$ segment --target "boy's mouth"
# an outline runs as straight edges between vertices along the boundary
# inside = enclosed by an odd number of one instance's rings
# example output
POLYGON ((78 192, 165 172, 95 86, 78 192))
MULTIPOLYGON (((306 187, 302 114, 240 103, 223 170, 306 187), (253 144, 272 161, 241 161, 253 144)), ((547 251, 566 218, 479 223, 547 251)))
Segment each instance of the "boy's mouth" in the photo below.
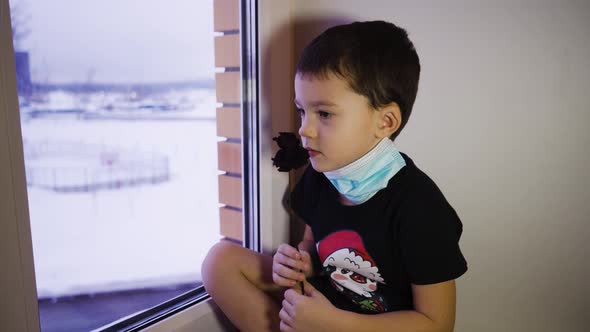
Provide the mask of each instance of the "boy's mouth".
POLYGON ((319 153, 320 155, 320 152, 316 150, 306 147, 305 149, 307 150, 310 157, 314 157, 318 155, 319 153))

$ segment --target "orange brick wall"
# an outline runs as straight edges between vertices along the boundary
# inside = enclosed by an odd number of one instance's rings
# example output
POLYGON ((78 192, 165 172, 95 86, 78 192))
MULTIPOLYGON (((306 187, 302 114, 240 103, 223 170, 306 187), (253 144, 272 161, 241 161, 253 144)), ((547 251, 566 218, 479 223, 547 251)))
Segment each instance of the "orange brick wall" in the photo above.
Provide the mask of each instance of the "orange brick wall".
POLYGON ((241 102, 240 49, 240 0, 214 0, 214 31, 224 35, 215 37, 215 67, 220 68, 225 68, 226 72, 216 73, 216 94, 217 102, 224 105, 216 110, 217 120, 217 136, 229 139, 218 143, 218 169, 227 173, 218 176, 219 190, 219 202, 226 205, 219 210, 220 222, 220 231, 222 236, 239 241, 243 241, 242 186, 242 176, 241 111, 239 106, 241 102))

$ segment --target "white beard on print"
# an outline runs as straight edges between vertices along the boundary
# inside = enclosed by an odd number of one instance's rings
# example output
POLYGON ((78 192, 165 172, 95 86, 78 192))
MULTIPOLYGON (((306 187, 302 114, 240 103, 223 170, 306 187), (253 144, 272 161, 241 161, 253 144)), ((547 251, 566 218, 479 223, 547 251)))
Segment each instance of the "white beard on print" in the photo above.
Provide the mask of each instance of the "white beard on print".
POLYGON ((372 296, 370 292, 374 292, 377 288, 377 282, 374 281, 354 272, 347 269, 340 268, 336 268, 336 270, 330 274, 331 279, 336 282, 338 287, 341 292, 343 287, 358 294, 371 299, 372 296))
POLYGON ((334 252, 327 257, 322 265, 325 267, 332 267, 330 275, 331 279, 335 282, 337 286, 346 288, 361 296, 372 298, 371 292, 377 291, 377 282, 385 283, 380 275, 376 266, 372 266, 371 262, 364 259, 353 251, 347 248, 343 248, 334 252))

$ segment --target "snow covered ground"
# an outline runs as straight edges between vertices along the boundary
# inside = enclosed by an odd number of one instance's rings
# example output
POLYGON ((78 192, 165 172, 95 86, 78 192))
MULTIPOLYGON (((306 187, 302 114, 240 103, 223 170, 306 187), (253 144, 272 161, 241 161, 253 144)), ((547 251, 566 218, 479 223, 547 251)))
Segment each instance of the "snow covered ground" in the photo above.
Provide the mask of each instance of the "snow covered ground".
POLYGON ((98 120, 86 120, 77 116, 45 116, 37 118, 23 118, 22 129, 24 139, 33 142, 68 141, 78 143, 103 145, 110 149, 151 151, 169 158, 170 179, 164 182, 96 191, 64 193, 28 186, 28 194, 38 294, 39 298, 44 298, 148 287, 200 281, 200 265, 209 247, 219 240, 217 141, 215 121, 202 119, 215 115, 214 90, 209 90, 209 94, 186 119, 160 120, 147 116, 133 121, 102 118, 98 120))

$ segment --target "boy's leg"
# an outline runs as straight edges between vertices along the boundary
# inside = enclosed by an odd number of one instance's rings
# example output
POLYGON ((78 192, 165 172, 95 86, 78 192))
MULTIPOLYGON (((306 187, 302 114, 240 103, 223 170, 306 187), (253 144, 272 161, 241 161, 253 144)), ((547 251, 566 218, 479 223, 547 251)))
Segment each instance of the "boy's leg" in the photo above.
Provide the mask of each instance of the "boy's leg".
POLYGON ((255 252, 228 241, 222 240, 211 248, 202 265, 202 277, 206 289, 216 303, 235 326, 243 332, 252 331, 279 331, 279 312, 283 289, 272 282, 272 257, 255 252))

